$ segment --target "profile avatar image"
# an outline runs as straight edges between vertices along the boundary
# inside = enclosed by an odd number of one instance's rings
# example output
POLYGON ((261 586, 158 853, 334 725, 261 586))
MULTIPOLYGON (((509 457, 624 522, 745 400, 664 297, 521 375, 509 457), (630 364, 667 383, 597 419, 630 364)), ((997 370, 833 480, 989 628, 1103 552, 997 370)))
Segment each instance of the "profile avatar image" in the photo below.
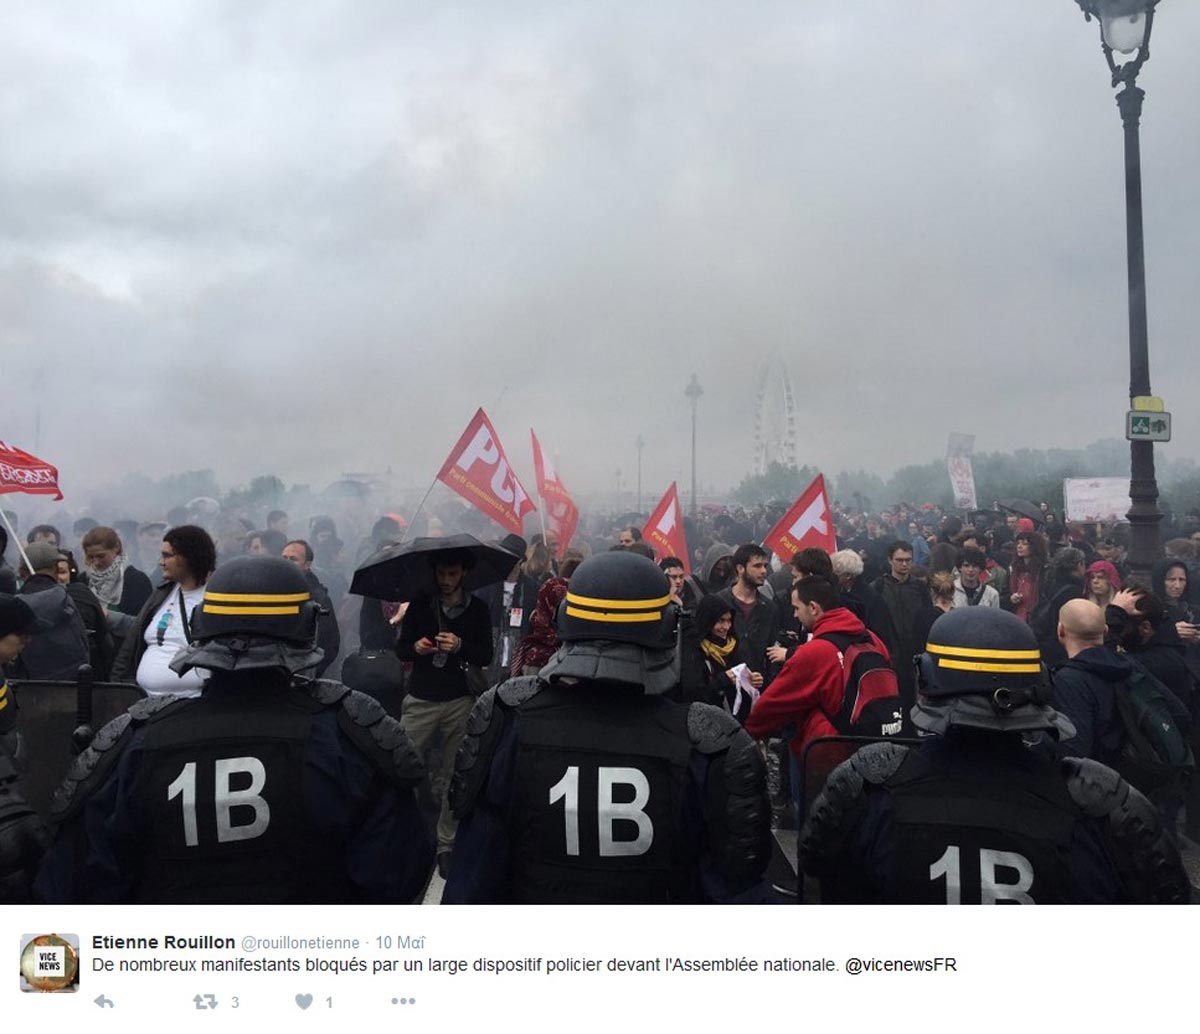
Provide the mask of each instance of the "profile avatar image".
POLYGON ((78 938, 72 934, 63 935, 51 934, 38 935, 28 934, 21 938, 20 969, 20 987, 22 992, 47 993, 72 993, 78 990, 79 969, 78 938))

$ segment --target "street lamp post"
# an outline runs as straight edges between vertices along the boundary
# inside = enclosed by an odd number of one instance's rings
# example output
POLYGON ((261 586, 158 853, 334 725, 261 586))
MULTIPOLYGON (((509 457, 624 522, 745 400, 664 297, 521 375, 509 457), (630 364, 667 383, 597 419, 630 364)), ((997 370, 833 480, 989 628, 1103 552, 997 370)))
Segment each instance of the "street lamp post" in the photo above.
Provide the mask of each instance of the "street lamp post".
POLYGON ((642 451, 645 445, 644 437, 639 433, 635 442, 635 447, 637 451, 637 512, 642 514, 642 451))
MULTIPOLYGON (((1135 84, 1142 65, 1148 60, 1150 35, 1158 0, 1076 0, 1088 21, 1096 17, 1101 27, 1102 49, 1111 72, 1113 87, 1124 85, 1116 97, 1124 128, 1124 156, 1125 160, 1130 373, 1130 409, 1134 408, 1134 399, 1151 395, 1149 371, 1139 127, 1144 91, 1135 84), (1123 54, 1137 53, 1136 57, 1118 66, 1113 57, 1114 51, 1123 54)), ((1131 458, 1130 509, 1127 515, 1131 526, 1130 570, 1138 580, 1147 583, 1160 550, 1158 495, 1152 442, 1135 440, 1130 443, 1131 458)))
POLYGON ((691 436, 691 493, 690 512, 693 519, 697 513, 696 441, 696 426, 698 401, 703 391, 694 372, 685 390, 685 395, 691 402, 692 423, 691 436))

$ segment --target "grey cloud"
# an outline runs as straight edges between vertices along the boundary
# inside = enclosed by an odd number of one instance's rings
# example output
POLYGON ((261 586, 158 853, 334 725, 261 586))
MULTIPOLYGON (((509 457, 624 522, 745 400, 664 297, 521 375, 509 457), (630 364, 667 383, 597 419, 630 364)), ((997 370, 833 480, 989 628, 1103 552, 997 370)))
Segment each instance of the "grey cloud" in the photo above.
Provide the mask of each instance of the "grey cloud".
MULTIPOLYGON (((773 356, 786 360, 801 394, 802 462, 882 471, 941 454, 947 430, 973 431, 982 450, 1077 444, 1119 433, 1127 374, 1121 129, 1095 33, 1072 4, 856 1, 839 5, 662 3, 643 10, 626 5, 329 3, 123 6, 88 13, 54 3, 11 12, 0 58, 10 73, 0 130, 0 295, 7 317, 0 336, 11 386, 49 362, 64 395, 83 400, 89 423, 46 409, 43 436, 69 483, 84 489, 126 471, 213 467, 228 482, 270 469, 316 484, 346 469, 396 469, 415 485, 430 478, 477 405, 488 407, 519 469, 529 477, 528 426, 536 427, 573 489, 607 491, 619 466, 632 479, 635 435, 644 433, 646 494, 688 474, 688 375, 701 377, 702 480, 727 486, 749 467, 756 371, 773 356)), ((1147 241, 1153 382, 1178 412, 1172 455, 1195 454, 1200 437, 1186 411, 1183 386, 1196 381, 1194 259, 1200 216, 1192 202, 1200 8, 1164 4, 1143 81, 1147 241)), ((12 439, 32 427, 33 401, 23 396, 11 405, 12 439)))

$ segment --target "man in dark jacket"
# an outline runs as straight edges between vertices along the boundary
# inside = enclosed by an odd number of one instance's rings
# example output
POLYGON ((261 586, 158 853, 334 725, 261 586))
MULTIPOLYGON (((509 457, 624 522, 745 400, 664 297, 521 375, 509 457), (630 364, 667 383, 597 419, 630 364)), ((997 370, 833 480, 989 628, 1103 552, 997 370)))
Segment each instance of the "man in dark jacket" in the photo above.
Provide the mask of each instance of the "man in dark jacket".
POLYGON ((776 643, 779 630, 778 612, 776 606, 761 590, 768 573, 768 554, 761 546, 751 543, 739 546, 733 555, 734 568, 736 576, 734 585, 715 594, 732 606, 734 620, 733 633, 741 646, 742 657, 752 671, 763 673, 769 681, 770 666, 766 651, 776 643))
POLYGON ((663 557, 659 562, 659 567, 666 575, 670 584, 672 599, 685 611, 694 613, 700 601, 706 594, 694 576, 685 575, 684 561, 676 556, 663 557))
POLYGON ((890 657, 897 656, 897 634, 889 611, 881 596, 869 585, 864 577, 864 562, 855 550, 845 549, 831 555, 832 567, 841 592, 843 605, 861 619, 868 630, 874 633, 884 644, 890 657))
POLYGON ((1061 608, 1069 601, 1083 596, 1085 565, 1083 552, 1071 546, 1059 551, 1052 560, 1052 578, 1045 601, 1038 604, 1030 615, 1029 623, 1038 640, 1043 660, 1051 669, 1067 659, 1056 633, 1058 618, 1061 608))
POLYGON ((724 542, 714 542, 705 553, 701 569, 701 582, 707 593, 717 593, 729 586, 734 572, 733 565, 733 549, 724 542))
MULTIPOLYGON (((15 673, 27 679, 40 680, 74 679, 80 665, 91 663, 95 668, 102 658, 94 657, 90 647, 88 631, 77 607, 64 587, 57 581, 56 574, 59 550, 46 540, 27 544, 26 555, 33 570, 28 571, 23 560, 21 568, 26 577, 21 589, 21 595, 40 618, 50 626, 18 660, 15 673)), ((106 635, 108 630, 101 614, 100 625, 106 635)))
POLYGON ((486 668, 492 661, 491 625, 487 607, 481 600, 465 591, 464 582, 473 558, 465 551, 448 550, 431 554, 438 591, 436 595, 420 595, 413 600, 402 621, 395 651, 401 660, 413 663, 408 692, 402 704, 401 723, 423 758, 436 733, 441 735, 441 756, 430 770, 432 776, 440 772, 440 784, 435 781, 434 790, 441 807, 437 825, 438 873, 446 877, 457 825, 445 796, 454 770, 454 757, 461 741, 475 699, 467 675, 467 664, 486 668))
POLYGON ((340 650, 341 640, 337 617, 328 591, 312 570, 314 553, 310 545, 304 540, 292 540, 283 547, 282 556, 297 566, 304 575, 313 599, 321 609, 317 624, 317 645, 325 654, 315 669, 316 678, 321 678, 334 662, 340 650))
POLYGON ((524 571, 527 544, 519 535, 509 534, 497 544, 518 558, 504 583, 494 583, 476 591, 475 595, 487 605, 492 631, 493 663, 488 672, 488 684, 496 684, 507 676, 516 644, 529 633, 539 591, 539 584, 524 571))
POLYGON ((1115 640, 1130 656, 1169 690, 1183 706, 1190 716, 1193 696, 1192 678, 1185 660, 1185 648, 1173 622, 1168 618, 1161 600, 1142 586, 1132 585, 1117 594, 1106 609, 1105 616, 1110 641, 1115 640))
POLYGON ((1123 736, 1123 725, 1114 700, 1118 687, 1130 677, 1134 668, 1127 658, 1104 644, 1105 632, 1104 612, 1088 599, 1069 600, 1061 609, 1057 627, 1058 638, 1069 659, 1053 673, 1053 699, 1056 710, 1065 715, 1075 727, 1075 735, 1061 743, 1060 754, 1105 761, 1120 748, 1123 736))
POLYGON ((924 643, 915 643, 913 631, 915 615, 932 603, 927 584, 912 577, 913 550, 908 542, 897 540, 888 545, 887 558, 890 571, 875 582, 873 587, 882 599, 891 617, 896 639, 892 660, 900 690, 904 715, 908 714, 915 700, 915 681, 912 659, 919 650, 923 651, 924 643))

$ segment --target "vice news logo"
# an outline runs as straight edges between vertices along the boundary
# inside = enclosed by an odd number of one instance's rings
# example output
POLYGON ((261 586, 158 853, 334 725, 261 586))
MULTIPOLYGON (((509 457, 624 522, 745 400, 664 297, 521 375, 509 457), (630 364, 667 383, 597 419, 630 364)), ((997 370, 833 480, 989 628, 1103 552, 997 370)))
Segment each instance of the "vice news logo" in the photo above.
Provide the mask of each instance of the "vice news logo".
POLYGON ((20 988, 22 992, 37 993, 72 993, 78 991, 79 973, 79 940, 76 934, 22 934, 20 956, 20 988))

